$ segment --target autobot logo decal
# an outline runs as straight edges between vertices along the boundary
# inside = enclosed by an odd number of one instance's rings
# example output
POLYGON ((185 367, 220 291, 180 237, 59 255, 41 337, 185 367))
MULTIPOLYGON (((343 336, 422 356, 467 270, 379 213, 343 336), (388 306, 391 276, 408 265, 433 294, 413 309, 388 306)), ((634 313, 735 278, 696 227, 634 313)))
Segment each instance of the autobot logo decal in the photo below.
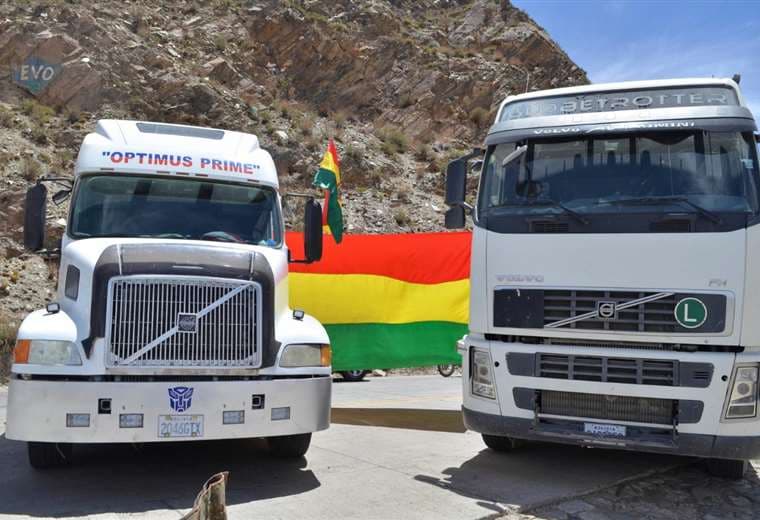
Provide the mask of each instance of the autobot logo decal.
POLYGON ((183 412, 189 409, 191 406, 193 392, 193 388, 187 387, 176 387, 168 389, 170 407, 175 411, 179 413, 183 412))
POLYGON ((179 313, 177 320, 177 328, 178 332, 189 333, 193 333, 197 331, 197 315, 189 313, 179 313))
POLYGON ((597 304, 597 313, 599 318, 605 320, 612 320, 617 319, 617 303, 610 301, 598 301, 597 304))

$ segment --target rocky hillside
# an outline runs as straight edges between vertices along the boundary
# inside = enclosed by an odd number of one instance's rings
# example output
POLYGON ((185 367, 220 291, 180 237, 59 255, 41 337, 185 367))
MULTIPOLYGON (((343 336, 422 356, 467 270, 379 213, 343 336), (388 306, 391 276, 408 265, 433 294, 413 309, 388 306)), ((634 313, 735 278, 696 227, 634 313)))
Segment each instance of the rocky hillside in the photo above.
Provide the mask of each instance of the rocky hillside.
MULTIPOLYGON (((55 268, 21 250, 23 193, 27 185, 45 172, 70 175, 79 142, 100 117, 142 119, 213 126, 255 133, 276 159, 284 189, 306 190, 329 137, 335 138, 342 158, 344 210, 348 232, 410 232, 440 229, 443 220, 442 167, 451 156, 480 142, 500 101, 509 93, 586 83, 586 76, 530 17, 504 0, 332 0, 230 0, 159 2, 133 1, 49 0, 0 3, 0 315, 18 315, 50 299, 55 268)), ((65 207, 54 207, 49 215, 51 227, 62 229, 65 207)))

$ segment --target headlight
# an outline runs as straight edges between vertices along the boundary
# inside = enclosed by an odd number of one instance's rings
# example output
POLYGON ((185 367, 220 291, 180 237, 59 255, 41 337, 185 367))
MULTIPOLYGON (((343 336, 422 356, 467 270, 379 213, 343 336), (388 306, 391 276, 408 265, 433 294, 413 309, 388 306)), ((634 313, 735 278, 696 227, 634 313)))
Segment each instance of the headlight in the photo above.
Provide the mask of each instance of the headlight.
POLYGON ((295 368, 296 367, 328 367, 331 363, 331 354, 330 345, 308 344, 292 344, 285 347, 279 363, 281 367, 295 368))
POLYGON ((736 368, 734 376, 730 399, 726 413, 726 419, 747 418, 756 417, 758 393, 758 366, 741 366, 736 368))
POLYGON ((61 365, 82 365, 81 359, 75 344, 69 341, 53 340, 18 340, 14 352, 14 362, 18 364, 61 365))
POLYGON ((491 365, 491 358, 488 351, 476 349, 471 349, 471 362, 472 394, 491 399, 495 399, 495 389, 493 383, 493 379, 491 365))

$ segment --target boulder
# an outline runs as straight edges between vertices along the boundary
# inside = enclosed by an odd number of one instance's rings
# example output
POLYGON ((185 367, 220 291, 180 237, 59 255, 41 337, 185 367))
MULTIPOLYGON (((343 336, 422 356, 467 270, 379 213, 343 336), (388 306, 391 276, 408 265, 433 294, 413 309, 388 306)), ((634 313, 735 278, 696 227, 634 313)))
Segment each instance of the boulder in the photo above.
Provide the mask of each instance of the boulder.
POLYGON ((206 76, 221 83, 229 86, 233 86, 239 83, 241 76, 224 58, 218 57, 206 63, 202 67, 202 75, 206 76))

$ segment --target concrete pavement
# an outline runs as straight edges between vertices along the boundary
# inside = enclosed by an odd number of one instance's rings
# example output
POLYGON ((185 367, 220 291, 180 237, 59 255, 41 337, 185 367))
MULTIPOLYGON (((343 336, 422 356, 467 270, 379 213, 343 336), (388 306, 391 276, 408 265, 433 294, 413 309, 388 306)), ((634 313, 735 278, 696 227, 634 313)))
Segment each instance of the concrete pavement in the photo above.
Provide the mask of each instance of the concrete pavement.
MULTIPOLYGON (((261 441, 225 441, 150 445, 138 452, 127 446, 93 446, 77 449, 75 466, 45 472, 33 471, 27 463, 24 444, 0 438, 0 518, 83 517, 103 519, 128 518, 178 518, 189 508, 202 483, 215 471, 231 471, 227 497, 231 518, 400 518, 475 519, 518 508, 529 507, 592 491, 616 482, 679 463, 684 459, 630 453, 533 444, 507 456, 486 450, 479 435, 464 431, 459 414, 461 379, 432 376, 373 378, 361 383, 335 382, 333 425, 328 431, 314 435, 310 451, 302 461, 284 462, 269 457, 261 441)), ((0 388, 0 434, 4 429, 6 390, 0 388)))

